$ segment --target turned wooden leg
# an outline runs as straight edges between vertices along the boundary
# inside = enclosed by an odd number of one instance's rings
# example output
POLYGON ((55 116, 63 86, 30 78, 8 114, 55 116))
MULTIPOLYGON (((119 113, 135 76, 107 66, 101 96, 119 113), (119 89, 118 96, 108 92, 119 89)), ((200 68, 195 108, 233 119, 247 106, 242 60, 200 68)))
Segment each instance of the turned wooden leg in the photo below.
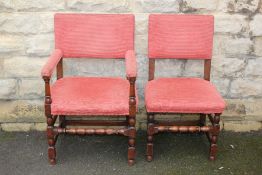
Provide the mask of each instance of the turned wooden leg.
POLYGON ((217 141, 220 130, 220 124, 219 126, 220 118, 220 114, 215 114, 214 119, 213 117, 214 124, 213 126, 214 128, 210 134, 210 152, 209 159, 212 160, 212 161, 216 159, 217 149, 217 141))
POLYGON ((147 151, 146 153, 147 157, 147 161, 152 161, 153 157, 153 142, 154 126, 154 115, 150 114, 148 114, 147 117, 147 151))
POLYGON ((200 118, 199 123, 200 126, 205 126, 206 124, 206 114, 200 114, 200 118))
MULTIPOLYGON (((200 114, 199 123, 200 128, 201 127, 206 125, 206 114, 200 114)), ((197 134, 202 135, 204 134, 204 132, 200 132, 197 134)))
POLYGON ((136 132, 135 125, 136 121, 135 117, 131 116, 129 116, 128 122, 129 126, 128 126, 130 130, 129 129, 128 145, 128 163, 130 166, 134 164, 135 162, 136 151, 135 148, 135 142, 136 132))
POLYGON ((66 127, 66 123, 65 116, 64 115, 60 115, 59 118, 59 124, 61 128, 65 128, 66 127))
POLYGON ((55 165, 56 163, 56 151, 55 144, 56 140, 55 139, 55 135, 53 129, 54 129, 54 125, 56 117, 55 116, 51 117, 53 116, 48 116, 47 119, 47 132, 48 146, 49 144, 48 149, 48 155, 49 161, 51 165, 55 165))
POLYGON ((126 122, 129 127, 129 115, 127 115, 126 118, 126 122))

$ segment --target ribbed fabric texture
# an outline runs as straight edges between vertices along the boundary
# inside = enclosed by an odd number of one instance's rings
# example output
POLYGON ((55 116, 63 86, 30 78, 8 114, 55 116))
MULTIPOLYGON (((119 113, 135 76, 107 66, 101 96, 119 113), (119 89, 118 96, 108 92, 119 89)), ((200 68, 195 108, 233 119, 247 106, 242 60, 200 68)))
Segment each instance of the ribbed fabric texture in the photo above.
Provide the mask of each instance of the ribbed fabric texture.
POLYGON ((55 14, 55 48, 62 50, 65 58, 69 57, 72 58, 82 58, 80 57, 89 58, 124 58, 125 54, 127 50, 134 50, 134 16, 129 14, 64 14, 55 14))
POLYGON ((126 76, 129 77, 136 77, 137 75, 137 70, 136 59, 135 52, 132 50, 130 50, 126 52, 125 58, 126 72, 126 76))
POLYGON ((213 40, 214 26, 214 17, 209 15, 184 15, 162 14, 153 14, 149 16, 149 24, 148 47, 148 54, 149 58, 165 58, 188 59, 211 59, 212 55, 213 40))
POLYGON ((54 50, 50 57, 49 57, 47 62, 42 69, 41 74, 43 76, 45 76, 50 77, 52 74, 56 67, 56 66, 60 60, 63 56, 63 54, 61 50, 59 49, 55 49, 57 50, 54 50))
POLYGON ((219 94, 214 86, 208 81, 202 79, 196 78, 160 78, 148 82, 145 89, 145 100, 147 112, 154 112, 177 113, 202 113, 206 114, 217 113, 222 113, 225 107, 225 102, 219 94))
MULTIPOLYGON (((67 77, 57 80, 51 88, 51 98, 52 96, 51 113, 54 115, 129 115, 129 89, 130 85, 128 80, 120 78, 107 78, 87 77, 67 77)), ((138 105, 138 97, 136 97, 137 103, 138 105)))

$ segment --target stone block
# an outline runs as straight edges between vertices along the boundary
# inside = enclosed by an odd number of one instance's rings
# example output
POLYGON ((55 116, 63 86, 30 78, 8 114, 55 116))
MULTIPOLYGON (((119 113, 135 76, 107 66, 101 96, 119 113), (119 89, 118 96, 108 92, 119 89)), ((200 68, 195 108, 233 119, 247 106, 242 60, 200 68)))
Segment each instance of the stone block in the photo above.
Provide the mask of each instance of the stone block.
POLYGON ((255 37, 254 40, 254 44, 255 42, 254 47, 254 54, 257 56, 262 56, 262 37, 255 37))
POLYGON ((218 0, 211 0, 213 1, 207 0, 202 0, 198 1, 192 0, 183 0, 180 4, 180 8, 182 12, 196 12, 196 11, 198 12, 215 11, 218 3, 218 0))
POLYGON ((258 14, 254 16, 252 21, 250 23, 250 30, 252 35, 255 36, 262 36, 262 22, 261 24, 262 18, 262 14, 258 14))
POLYGON ((239 13, 250 14, 255 13, 258 8, 259 2, 259 0, 236 0, 238 1, 232 0, 220 0, 219 3, 218 9, 219 11, 235 13, 239 13))
POLYGON ((106 13, 104 12, 111 13, 124 13, 131 12, 130 1, 128 0, 120 0, 122 1, 116 0, 109 0, 111 1, 105 0, 86 1, 78 0, 67 0, 67 8, 70 10, 82 11, 87 12, 101 12, 106 13))
POLYGON ((5 123, 10 122, 14 123, 16 122, 27 123, 39 122, 43 122, 47 121, 44 115, 44 99, 40 100, 33 100, 29 99, 31 100, 1 100, 0 103, 0 123, 5 123))
POLYGON ((53 18, 54 14, 52 13, 0 13, 0 32, 16 34, 31 34, 44 33, 48 33, 53 32, 53 18))
POLYGON ((242 77, 244 73, 244 70, 247 64, 246 60, 245 59, 233 58, 226 58, 222 56, 215 56, 212 60, 212 76, 215 77, 242 77))
POLYGON ((15 79, 0 79, 0 100, 6 99, 4 100, 7 100, 17 98, 17 89, 18 91, 17 84, 17 80, 15 79))
POLYGON ((226 40, 225 54, 232 57, 233 56, 246 55, 251 54, 252 50, 253 43, 250 38, 233 38, 227 41, 226 40))
POLYGON ((36 56, 49 56, 52 52, 54 49, 54 38, 53 34, 38 34, 40 35, 35 35, 27 37, 26 37, 25 41, 25 45, 26 53, 27 55, 36 56))
MULTIPOLYGON (((10 35, 2 35, 1 33, 0 38, 0 46, 1 50, 0 51, 0 55, 6 54, 23 53, 25 48, 24 43, 24 38, 20 36, 10 35)), ((1 27, 1 22, 0 25, 1 27)))
POLYGON ((65 6, 65 2, 60 0, 44 0, 46 1, 39 0, 35 0, 31 1, 27 0, 5 0, 0 2, 0 9, 2 9, 5 11, 33 11, 35 12, 40 11, 44 11, 63 10, 65 6))
POLYGON ((24 99, 39 99, 39 98, 43 99, 44 97, 44 81, 40 78, 36 79, 21 79, 19 82, 19 98, 24 99))
POLYGON ((180 2, 179 0, 167 0, 163 1, 155 0, 134 0, 135 2, 134 9, 136 12, 151 13, 175 13, 179 12, 180 4, 179 6, 180 2))
POLYGON ((222 14, 220 13, 215 15, 215 32, 218 33, 224 33, 235 34, 244 33, 248 28, 248 21, 247 21, 245 16, 244 15, 232 14, 222 14))
POLYGON ((176 77, 181 76, 183 69, 184 71, 185 62, 184 60, 170 59, 157 59, 155 65, 155 77, 176 77))
POLYGON ((262 68, 261 70, 262 64, 262 58, 260 57, 261 58, 249 59, 248 61, 248 65, 246 67, 245 71, 245 75, 248 77, 262 77, 262 68))
POLYGON ((3 131, 10 132, 26 132, 30 131, 33 125, 32 123, 2 123, 1 126, 3 131))
POLYGON ((4 62, 5 76, 6 77, 36 77, 40 78, 41 76, 41 70, 46 61, 46 59, 37 58, 33 57, 13 57, 11 58, 5 58, 4 62))
POLYGON ((212 76, 211 80, 212 84, 214 84, 216 88, 221 95, 221 96, 226 97, 227 97, 228 93, 228 91, 230 80, 226 78, 221 78, 215 77, 213 78, 212 76))
POLYGON ((262 129, 262 125, 261 122, 251 121, 230 121, 232 122, 226 121, 228 122, 224 122, 224 130, 229 131, 241 132, 245 132, 256 131, 262 129))
POLYGON ((235 120, 242 120, 243 118, 246 114, 246 110, 245 101, 237 99, 225 99, 226 103, 226 107, 223 113, 224 118, 228 118, 232 119, 233 117, 238 118, 235 120))
POLYGON ((249 97, 256 98, 262 97, 262 85, 261 87, 262 82, 262 78, 238 78, 240 79, 233 80, 231 84, 230 93, 230 97, 235 98, 245 98, 249 97))
POLYGON ((185 68, 183 72, 182 71, 182 76, 191 77, 203 77, 204 67, 204 61, 202 60, 187 60, 185 64, 185 68))

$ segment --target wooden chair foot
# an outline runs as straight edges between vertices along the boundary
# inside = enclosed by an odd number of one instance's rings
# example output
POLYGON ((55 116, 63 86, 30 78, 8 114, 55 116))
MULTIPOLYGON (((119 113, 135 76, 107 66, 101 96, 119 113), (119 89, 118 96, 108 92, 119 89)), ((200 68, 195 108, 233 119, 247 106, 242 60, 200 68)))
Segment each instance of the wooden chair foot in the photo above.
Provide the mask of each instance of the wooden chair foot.
POLYGON ((128 152, 128 165, 130 165, 130 166, 134 164, 136 162, 134 161, 136 152, 135 147, 130 147, 129 145, 128 152))
POLYGON ((49 159, 50 166, 51 165, 56 165, 56 159, 49 159))
POLYGON ((209 159, 210 161, 214 161, 215 159, 215 157, 214 156, 210 156, 209 159))
POLYGON ((153 160, 153 143, 154 127, 154 115, 152 115, 148 114, 147 117, 147 124, 148 122, 147 131, 147 151, 146 149, 147 161, 149 162, 153 160))
POLYGON ((214 125, 215 129, 215 132, 210 134, 211 138, 210 139, 210 153, 209 158, 212 162, 213 161, 216 159, 217 151, 217 145, 218 135, 220 131, 219 120, 220 122, 220 115, 218 115, 216 114, 213 118, 214 125))
POLYGON ((128 159, 128 164, 129 166, 133 166, 135 163, 136 162, 132 159, 130 159, 129 161, 128 159))
POLYGON ((136 152, 135 147, 136 130, 135 127, 136 120, 134 116, 129 116, 128 121, 130 132, 130 134, 128 140, 128 165, 131 166, 135 163, 136 152))
POLYGON ((217 145, 215 144, 211 144, 210 149, 210 151, 209 160, 214 161, 216 159, 217 149, 217 145))
POLYGON ((149 162, 153 160, 153 143, 148 143, 147 146, 147 161, 149 162))
POLYGON ((48 150, 48 155, 49 161, 51 165, 55 165, 56 163, 56 151, 55 147, 49 147, 48 150))
POLYGON ((150 162, 153 160, 153 156, 147 155, 147 161, 150 162))

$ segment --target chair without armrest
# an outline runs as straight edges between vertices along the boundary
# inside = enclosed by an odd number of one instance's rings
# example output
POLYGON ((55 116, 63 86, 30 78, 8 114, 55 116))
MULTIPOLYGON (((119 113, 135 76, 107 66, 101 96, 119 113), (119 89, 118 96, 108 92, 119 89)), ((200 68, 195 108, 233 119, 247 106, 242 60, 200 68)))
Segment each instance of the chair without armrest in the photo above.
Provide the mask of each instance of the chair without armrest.
POLYGON ((45 82, 45 113, 47 120, 48 156, 50 164, 56 164, 56 150, 55 146, 58 135, 63 133, 70 134, 83 134, 87 135, 96 134, 104 134, 109 135, 114 134, 128 136, 128 164, 133 166, 135 158, 135 143, 136 131, 135 127, 136 119, 136 111, 137 99, 135 86, 136 76, 136 61, 134 49, 134 16, 127 14, 122 15, 116 14, 56 14, 54 19, 55 41, 55 50, 48 60, 42 71, 42 76, 45 82), (118 77, 114 78, 84 77, 63 77, 63 59, 68 58, 101 58, 108 59, 112 58, 119 59, 125 59, 126 65, 126 79, 118 77), (123 118, 123 120, 87 120, 91 117, 95 117, 99 118, 99 116, 114 118, 113 117, 123 118), (57 81, 51 85, 50 79, 56 67, 57 73, 57 81), (78 120, 74 119, 75 116, 84 118, 84 120, 78 120), (59 125, 55 126, 56 118, 59 118, 59 125), (101 128, 93 128, 88 126, 102 126, 101 128), (114 126, 112 128, 104 128, 103 126, 114 126))
POLYGON ((207 15, 185 15, 163 14, 153 14, 149 16, 148 54, 149 60, 149 80, 145 89, 145 102, 147 113, 147 160, 150 161, 153 159, 153 135, 162 132, 197 132, 206 133, 207 137, 210 142, 210 160, 215 160, 217 149, 217 139, 220 129, 219 125, 220 115, 223 111, 225 107, 225 103, 215 88, 210 82, 210 75, 212 52, 213 43, 214 21, 213 16, 207 15), (196 78, 162 78, 154 79, 155 65, 155 59, 204 59, 204 79, 196 78), (199 114, 199 121, 179 122, 157 121, 154 116, 157 114, 199 114), (206 115, 210 120, 211 126, 206 125, 206 115))

